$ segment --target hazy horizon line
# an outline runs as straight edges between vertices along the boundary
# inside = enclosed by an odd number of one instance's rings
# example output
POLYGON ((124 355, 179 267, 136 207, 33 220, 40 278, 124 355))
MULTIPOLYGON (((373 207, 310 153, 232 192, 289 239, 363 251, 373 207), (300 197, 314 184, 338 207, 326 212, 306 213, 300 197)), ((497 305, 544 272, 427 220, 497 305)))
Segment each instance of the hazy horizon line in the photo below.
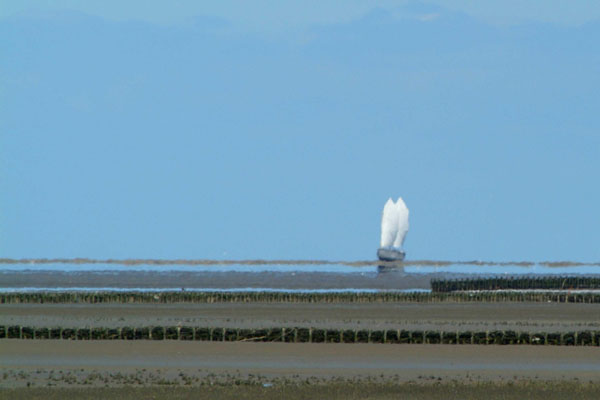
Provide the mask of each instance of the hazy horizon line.
POLYGON ((474 260, 460 261, 438 260, 409 260, 401 262, 393 261, 365 260, 350 261, 346 260, 292 259, 244 259, 240 260, 198 259, 146 259, 142 258, 120 259, 100 259, 75 257, 77 258, 22 258, 18 259, 8 258, 0 258, 0 264, 111 264, 128 266, 141 265, 218 265, 341 265, 358 267, 369 266, 438 266, 461 265, 488 266, 536 266, 553 267, 600 266, 600 262, 556 261, 490 261, 474 260))

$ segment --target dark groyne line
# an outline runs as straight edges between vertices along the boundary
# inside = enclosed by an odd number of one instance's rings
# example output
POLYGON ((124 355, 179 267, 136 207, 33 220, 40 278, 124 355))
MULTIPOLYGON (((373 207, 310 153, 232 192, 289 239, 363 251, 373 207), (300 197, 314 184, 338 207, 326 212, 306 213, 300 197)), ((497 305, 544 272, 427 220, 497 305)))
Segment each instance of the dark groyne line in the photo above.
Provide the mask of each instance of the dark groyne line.
POLYGON ((458 291, 470 291, 517 290, 550 290, 591 289, 600 289, 600 277, 566 276, 546 276, 544 277, 497 277, 454 279, 431 279, 431 287, 433 292, 444 293, 458 291))
POLYGON ((518 266, 527 267, 534 266, 557 267, 600 266, 600 262, 554 261, 535 262, 531 261, 510 261, 506 262, 473 260, 469 261, 425 260, 412 260, 401 262, 389 262, 374 260, 347 261, 341 260, 275 260, 257 259, 235 260, 195 259, 104 259, 82 258, 23 258, 19 259, 5 258, 0 258, 0 264, 28 265, 53 264, 103 264, 129 266, 143 265, 148 266, 163 266, 167 265, 188 266, 196 266, 200 265, 209 266, 238 265, 340 265, 360 267, 369 266, 438 266, 461 265, 484 266, 518 266))
POLYGON ((169 292, 69 292, 46 292, 4 293, 0 294, 0 304, 48 304, 71 303, 94 304, 102 303, 135 304, 153 303, 158 304, 185 303, 242 303, 255 302, 278 303, 375 303, 402 302, 425 303, 450 302, 454 303, 483 302, 495 303, 516 302, 600 303, 600 293, 575 293, 499 291, 478 292, 474 293, 466 292, 407 292, 346 292, 324 293, 256 292, 187 292, 183 291, 169 292))
POLYGON ((75 340, 167 340, 233 342, 251 341, 256 342, 317 343, 440 344, 521 345, 600 346, 600 331, 577 331, 564 333, 542 332, 533 333, 510 331, 457 331, 405 330, 398 329, 378 330, 332 329, 282 327, 263 329, 245 329, 178 326, 122 327, 115 328, 93 327, 76 328, 70 327, 34 327, 13 325, 15 326, 0 326, 0 339, 75 340))

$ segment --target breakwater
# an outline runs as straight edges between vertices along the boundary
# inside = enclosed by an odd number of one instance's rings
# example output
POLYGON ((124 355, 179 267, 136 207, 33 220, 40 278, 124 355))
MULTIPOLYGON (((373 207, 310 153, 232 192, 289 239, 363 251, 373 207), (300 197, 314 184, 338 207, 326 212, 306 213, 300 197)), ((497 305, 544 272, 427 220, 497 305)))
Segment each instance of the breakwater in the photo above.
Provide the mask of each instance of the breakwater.
POLYGON ((545 302, 568 303, 600 303, 600 293, 543 292, 513 291, 484 291, 473 293, 452 291, 448 292, 347 292, 322 293, 258 292, 190 292, 180 291, 153 293, 143 292, 72 292, 30 292, 22 293, 16 292, 0 294, 0 304, 43 304, 72 303, 94 304, 101 303, 121 303, 125 304, 148 303, 168 304, 173 303, 216 303, 261 302, 294 303, 366 303, 403 302, 425 303, 446 302, 462 303, 469 302, 490 302, 494 303, 511 302, 545 302))
POLYGON ((442 331, 389 329, 385 330, 335 329, 284 327, 257 329, 246 329, 181 326, 119 327, 115 328, 95 327, 36 327, 13 325, 15 326, 0 326, 0 339, 59 340, 171 340, 229 342, 245 342, 328 343, 367 343, 390 344, 449 344, 504 345, 551 345, 574 346, 600 346, 600 331, 546 332, 520 332, 509 330, 479 331, 442 331))
POLYGON ((571 290, 594 289, 600 289, 600 277, 570 276, 546 276, 542 277, 492 277, 478 278, 456 279, 431 279, 431 288, 433 292, 443 293, 457 291, 477 291, 508 290, 571 290))

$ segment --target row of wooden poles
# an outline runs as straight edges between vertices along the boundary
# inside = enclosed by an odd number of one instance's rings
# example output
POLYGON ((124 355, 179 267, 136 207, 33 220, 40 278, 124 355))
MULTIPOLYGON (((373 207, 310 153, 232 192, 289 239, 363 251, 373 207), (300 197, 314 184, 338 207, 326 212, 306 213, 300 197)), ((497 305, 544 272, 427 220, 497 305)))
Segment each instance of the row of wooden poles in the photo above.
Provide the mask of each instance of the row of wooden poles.
POLYGON ((16 326, 0 326, 0 339, 47 339, 70 340, 168 340, 230 342, 240 341, 257 342, 326 343, 379 343, 402 344, 472 344, 489 345, 493 344, 504 345, 512 344, 529 345, 561 345, 600 346, 600 331, 554 332, 541 332, 535 333, 506 330, 484 331, 434 331, 389 329, 385 330, 330 329, 312 328, 286 328, 252 329, 218 328, 182 326, 126 327, 109 328, 101 327, 69 328, 51 327, 32 327, 16 326))
POLYGON ((195 292, 175 291, 157 293, 135 292, 50 292, 6 293, 0 294, 0 304, 24 304, 83 303, 87 304, 104 303, 174 303, 273 302, 298 303, 339 303, 408 302, 426 303, 445 302, 461 303, 466 302, 546 302, 569 303, 600 303, 600 293, 514 292, 479 292, 475 293, 455 292, 376 292, 372 293, 358 292, 312 293, 266 292, 195 292))
POLYGON ((600 289, 600 277, 557 276, 548 276, 544 277, 498 277, 478 278, 456 279, 432 279, 431 284, 432 292, 472 291, 475 290, 529 290, 533 289, 550 290, 592 289, 600 289))

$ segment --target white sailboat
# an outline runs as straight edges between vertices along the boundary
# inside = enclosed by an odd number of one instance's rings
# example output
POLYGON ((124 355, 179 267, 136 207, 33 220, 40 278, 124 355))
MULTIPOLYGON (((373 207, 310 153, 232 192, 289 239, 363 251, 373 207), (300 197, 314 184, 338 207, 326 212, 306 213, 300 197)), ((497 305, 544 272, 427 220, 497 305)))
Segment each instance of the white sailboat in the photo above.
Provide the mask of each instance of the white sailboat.
POLYGON ((383 210, 381 228, 381 238, 380 247, 376 253, 380 261, 402 261, 405 257, 405 253, 402 248, 405 238, 409 228, 409 211, 401 197, 395 202, 390 198, 386 203, 383 210))

